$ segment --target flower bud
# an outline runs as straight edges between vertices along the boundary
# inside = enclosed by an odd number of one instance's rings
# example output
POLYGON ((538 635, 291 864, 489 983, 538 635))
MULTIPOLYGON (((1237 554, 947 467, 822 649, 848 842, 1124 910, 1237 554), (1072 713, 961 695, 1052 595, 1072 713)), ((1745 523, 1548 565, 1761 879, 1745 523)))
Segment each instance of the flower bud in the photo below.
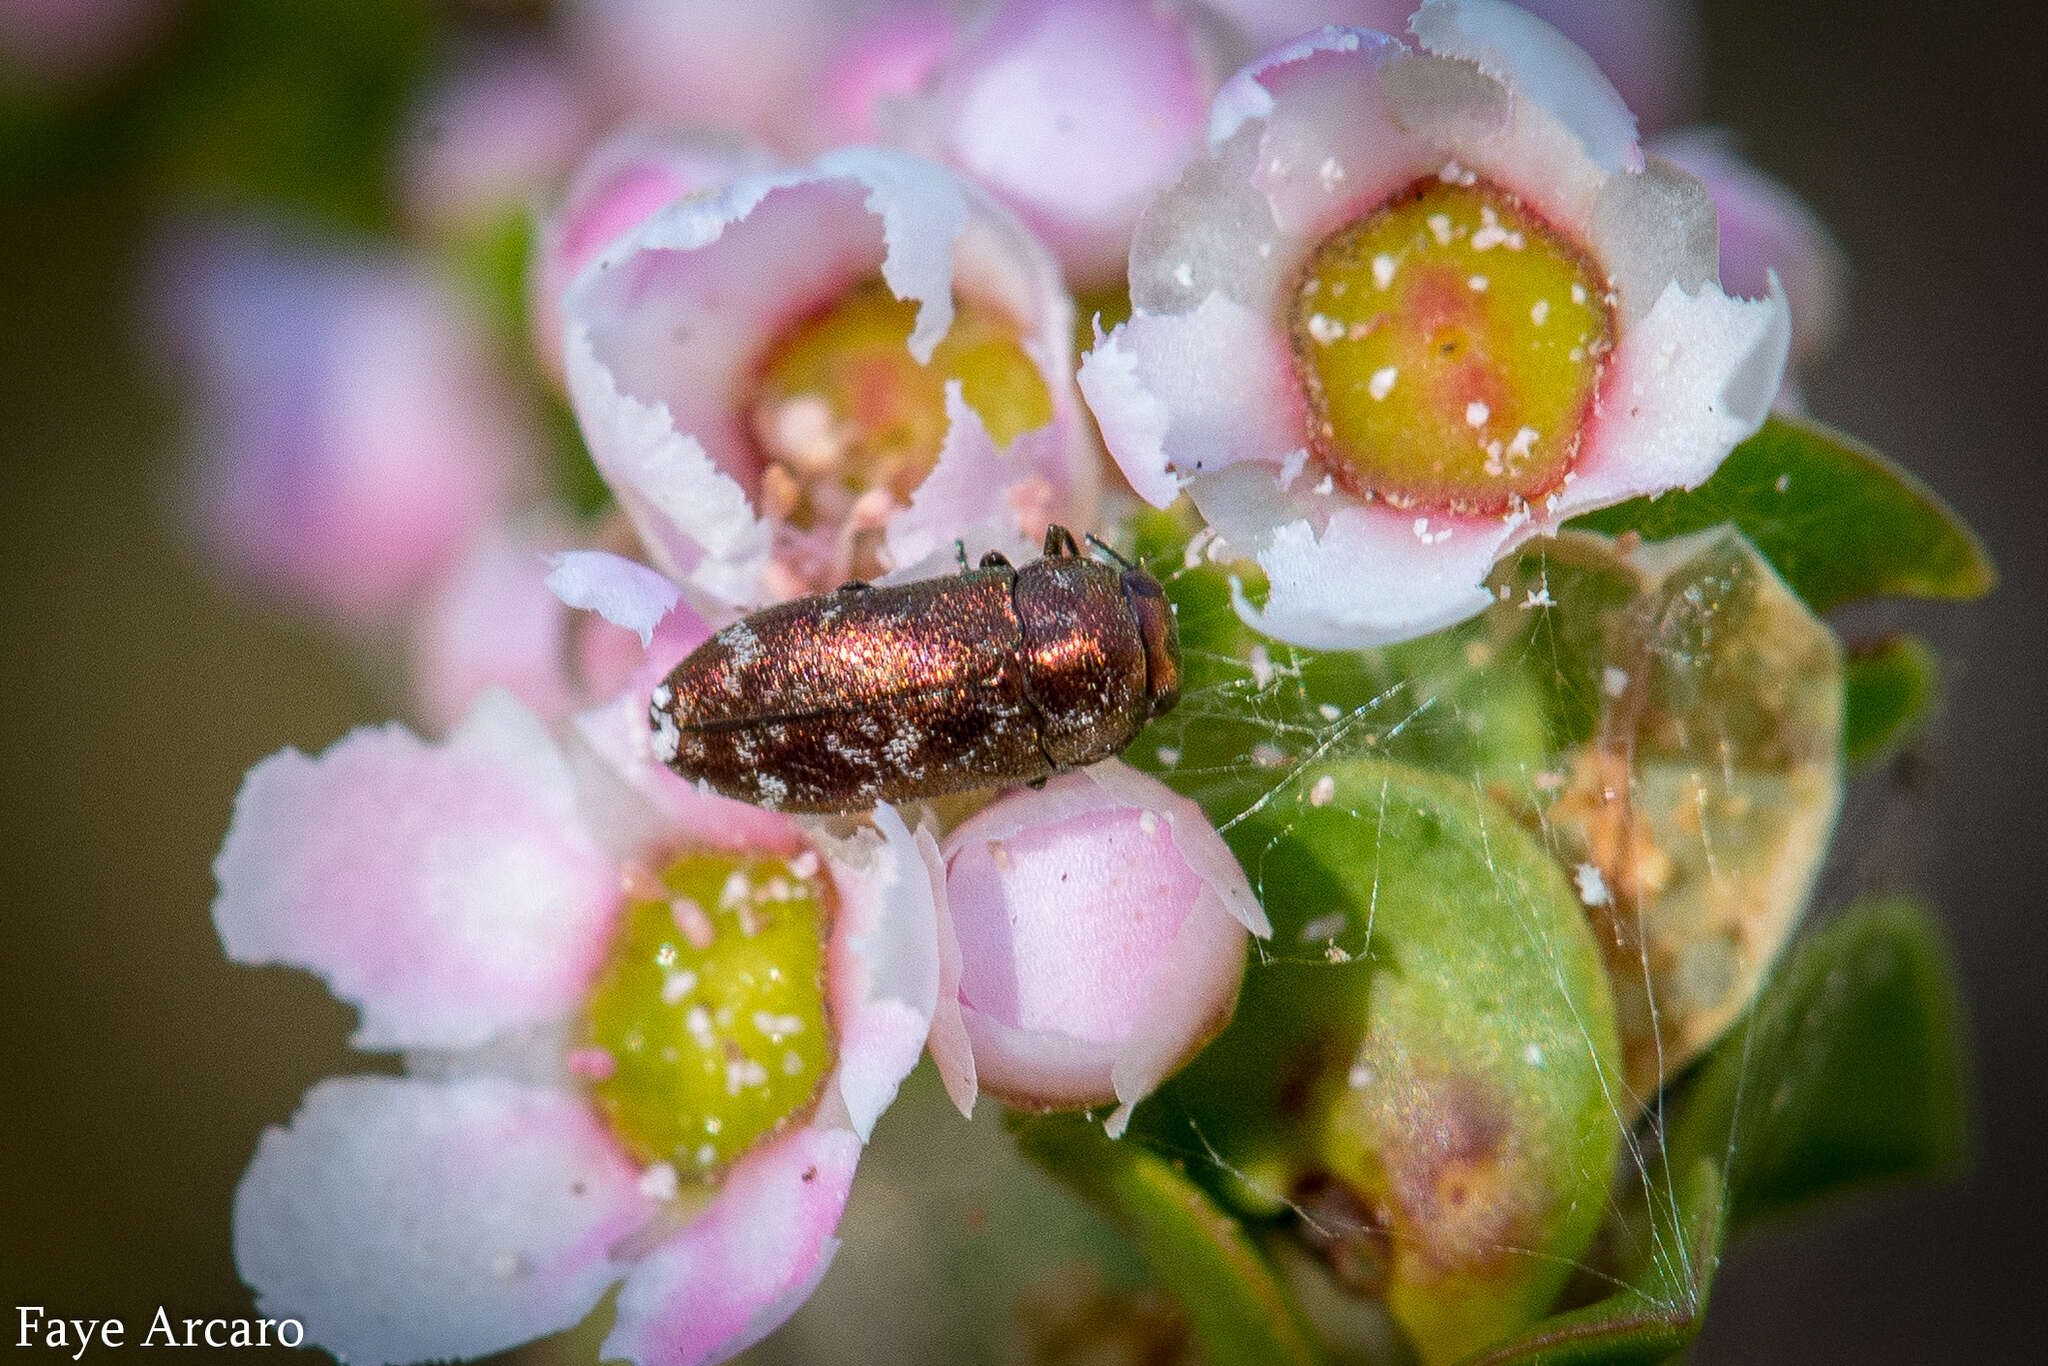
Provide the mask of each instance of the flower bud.
POLYGON ((1017 1105, 1066 1109, 1116 1101, 1108 1130, 1120 1135, 1132 1107, 1228 1023, 1242 976, 1246 930, 1264 936, 1270 929, 1240 867, 1197 806, 1117 760, 1055 778, 1040 790, 1012 790, 956 829, 942 846, 952 938, 932 1047, 953 1098, 966 1111, 980 1086, 1017 1105))

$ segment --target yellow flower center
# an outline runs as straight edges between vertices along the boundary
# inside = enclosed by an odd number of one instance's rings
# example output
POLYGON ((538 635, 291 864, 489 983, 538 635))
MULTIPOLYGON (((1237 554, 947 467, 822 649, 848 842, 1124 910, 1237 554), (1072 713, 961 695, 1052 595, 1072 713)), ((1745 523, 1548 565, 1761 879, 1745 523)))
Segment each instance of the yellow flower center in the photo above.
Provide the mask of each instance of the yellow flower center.
POLYGON ((1324 241, 1307 262, 1290 317, 1296 366, 1309 401, 1310 447, 1323 466, 1346 491, 1392 504, 1462 513, 1504 513, 1556 490, 1569 475, 1614 336, 1613 306, 1606 281, 1581 252, 1508 194, 1467 177, 1427 179, 1324 241))
POLYGON ((630 904, 587 1007, 584 1049, 574 1059, 621 1143, 644 1163, 669 1162, 683 1179, 711 1180, 759 1141, 809 1112, 834 1059, 825 997, 823 937, 829 932, 833 893, 813 854, 789 860, 706 853, 682 856, 661 875, 670 898, 630 904))
POLYGON ((764 461, 760 492, 765 510, 800 529, 879 521, 907 500, 935 465, 948 429, 944 392, 949 381, 960 381, 963 396, 1000 446, 1052 419, 1052 395, 1043 377, 1021 343, 1019 327, 995 310, 956 299, 954 322, 925 365, 907 350, 919 305, 896 298, 881 279, 871 279, 782 334, 766 355, 748 418, 764 461))

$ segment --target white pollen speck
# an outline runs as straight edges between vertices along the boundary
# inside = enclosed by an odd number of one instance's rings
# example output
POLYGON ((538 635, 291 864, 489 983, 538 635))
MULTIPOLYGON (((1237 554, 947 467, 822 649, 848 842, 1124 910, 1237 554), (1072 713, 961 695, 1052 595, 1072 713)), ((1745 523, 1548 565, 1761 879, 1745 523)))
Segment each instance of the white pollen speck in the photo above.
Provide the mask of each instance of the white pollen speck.
POLYGON ((1544 1061, 1544 1052, 1538 1045, 1532 1043, 1524 1047, 1522 1058, 1529 1066, 1541 1066, 1544 1061))
POLYGON ((1342 322, 1317 311, 1308 318, 1307 329, 1317 344, 1327 346, 1343 338, 1346 330, 1342 322))
POLYGON ((1320 165, 1318 173, 1321 184, 1326 191, 1331 190, 1346 177, 1344 169, 1334 156, 1326 158, 1320 165))
POLYGON ((1580 863, 1573 869, 1573 876, 1581 901, 1590 908, 1611 904, 1612 899, 1600 869, 1592 863, 1580 863))
POLYGON ((1247 661, 1256 687, 1262 690, 1271 684, 1275 672, 1268 649, 1262 644, 1254 644, 1248 652, 1247 661))
POLYGON ((708 949, 716 938, 715 928, 708 915, 693 898, 678 895, 670 900, 671 919, 692 947, 701 950, 708 949))
POLYGON ((1541 326, 1545 324, 1549 315, 1551 305, 1549 299, 1539 299, 1532 305, 1530 313, 1531 320, 1534 325, 1541 326))
POLYGON ((1326 702, 1319 705, 1318 710, 1322 717, 1327 721, 1336 721, 1342 714, 1342 709, 1335 704, 1326 702))
POLYGON ((1574 346, 1568 354, 1569 359, 1575 363, 1583 361, 1586 354, 1584 346, 1574 346))
POLYGON ((770 1078, 768 1072, 760 1063, 750 1058, 743 1057, 727 1063, 725 1071, 725 1088, 729 1097, 737 1097, 742 1090, 765 1086, 770 1078))
POLYGON ((816 876, 820 867, 820 859, 816 850, 805 850, 789 861, 789 867, 792 874, 799 878, 808 880, 816 876))
POLYGON ((793 1049, 785 1051, 782 1061, 783 1073, 788 1076, 796 1076, 803 1071, 804 1063, 800 1054, 793 1049))
POLYGON ((712 1144, 706 1143, 699 1146, 695 1155, 695 1160, 700 1167, 709 1167, 715 1164, 717 1156, 716 1149, 712 1144))
POLYGON ((1474 292, 1486 292, 1489 287, 1490 281, 1488 277, 1484 275, 1474 274, 1468 278, 1468 288, 1474 292))
POLYGON ((1304 924, 1298 934, 1299 942, 1305 944, 1333 939, 1344 931, 1348 923, 1348 917, 1344 912, 1338 911, 1311 919, 1304 924))
POLYGON ((1391 391, 1398 377, 1398 366, 1386 366, 1375 371, 1370 377, 1368 383, 1368 393, 1374 401, 1384 400, 1391 391))
POLYGON ((1149 838, 1157 834, 1160 824, 1157 813, 1149 809, 1141 812, 1139 818, 1139 827, 1142 834, 1149 838))
POLYGON ((1782 494, 1788 491, 1790 482, 1789 473, 1781 473, 1774 482, 1775 491, 1782 494))
POLYGON ((1160 746, 1155 751, 1157 759, 1161 766, 1167 768, 1172 768, 1178 765, 1183 754, 1178 748, 1167 746, 1160 746))
POLYGON ((685 1027, 700 1047, 707 1046, 712 1034, 712 1021, 709 1011, 701 1005, 691 1007, 685 1018, 685 1027))
POLYGON ((1352 1089, 1363 1089, 1373 1084, 1376 1074, 1368 1064, 1359 1063, 1352 1066, 1347 1073, 1347 1084, 1352 1089))
POLYGON ((1352 954, 1333 942, 1326 944, 1324 952, 1324 959, 1331 964, 1339 964, 1351 961, 1352 954))
POLYGON ((680 731, 672 716, 663 709, 652 712, 653 724, 652 750, 657 760, 665 764, 673 763, 680 750, 680 731))
POLYGON ((1575 283, 1570 286, 1571 299, 1574 304, 1584 305, 1588 297, 1586 289, 1582 284, 1575 283))
POLYGON ((666 708, 674 699, 673 689, 665 683, 655 687, 651 696, 651 703, 658 708, 666 708))
POLYGON ((1520 605, 1523 611, 1556 606, 1546 584, 1540 588, 1528 590, 1526 598, 1520 605))
POLYGON ((1172 272, 1172 278, 1182 289, 1192 289, 1194 282, 1194 277, 1191 262, 1184 261, 1175 266, 1172 272))
POLYGON ((1371 263, 1372 274, 1375 286, 1382 291, 1389 288, 1397 270, 1397 260, 1389 253, 1380 253, 1375 255, 1371 263))
POLYGON ((1526 425, 1519 428, 1507 449, 1508 456, 1515 458, 1524 458, 1530 454, 1534 442, 1539 439, 1540 433, 1535 429, 1526 425))
POLYGON ((695 990, 699 980, 698 974, 690 970, 682 970, 667 975, 664 979, 660 994, 663 1004, 672 1006, 678 1004, 695 990))
POLYGON ((672 1202, 678 1194, 678 1174, 676 1168, 669 1162, 656 1162, 643 1170, 638 1180, 638 1191, 648 1199, 662 1203, 672 1202))
POLYGON ((1288 761, 1284 751, 1269 742, 1260 742, 1251 749, 1249 757, 1254 765, 1263 768, 1277 768, 1282 766, 1288 761))
POLYGON ((1448 245, 1452 239, 1452 227, 1450 218, 1447 214, 1437 213, 1429 216, 1426 221, 1431 234, 1439 245, 1448 245))
POLYGON ((1626 690, 1630 680, 1627 671, 1615 666, 1608 666, 1603 670, 1602 679, 1603 691, 1610 697, 1619 698, 1626 690))
POLYGON ((1335 783, 1333 777, 1327 774, 1318 778, 1309 791, 1308 800, 1311 807, 1320 807, 1328 805, 1335 795, 1335 783))
POLYGON ((736 869, 729 874, 722 887, 719 900, 720 909, 728 910, 735 909, 751 900, 753 892, 752 884, 743 871, 736 869))
POLYGON ((1429 520, 1426 516, 1416 518, 1411 529, 1418 540, 1428 543, 1430 534, 1429 527, 1429 520))
POLYGON ((1491 411, 1489 406, 1481 401, 1474 400, 1468 403, 1465 410, 1465 419, 1468 425, 1477 428, 1483 426, 1490 416, 1491 411))

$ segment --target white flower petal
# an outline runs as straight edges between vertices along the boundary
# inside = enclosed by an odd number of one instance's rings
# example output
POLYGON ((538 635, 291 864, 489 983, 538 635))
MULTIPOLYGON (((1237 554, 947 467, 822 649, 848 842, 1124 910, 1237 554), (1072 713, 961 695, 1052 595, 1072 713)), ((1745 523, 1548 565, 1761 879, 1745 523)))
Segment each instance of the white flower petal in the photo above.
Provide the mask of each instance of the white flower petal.
POLYGON ((358 1077, 325 1081, 309 1092, 289 1127, 266 1131, 236 1194, 234 1226, 235 1263, 265 1316, 298 1318, 312 1340, 348 1361, 407 1362, 481 1356, 568 1328, 583 1318, 624 1269, 609 1259, 612 1246, 644 1223, 652 1207, 637 1189, 638 1171, 605 1136, 589 1106, 568 1092, 534 1089, 489 1077, 442 1083, 396 1078, 358 1077))

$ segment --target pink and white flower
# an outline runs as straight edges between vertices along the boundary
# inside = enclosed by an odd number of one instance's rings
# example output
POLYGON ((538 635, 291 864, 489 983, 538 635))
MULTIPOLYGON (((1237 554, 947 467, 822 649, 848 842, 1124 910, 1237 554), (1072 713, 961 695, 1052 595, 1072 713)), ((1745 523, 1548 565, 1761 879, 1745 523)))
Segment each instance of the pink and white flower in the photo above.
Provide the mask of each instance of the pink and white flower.
POLYGON ((1137 493, 1161 507, 1187 491, 1214 531, 1263 568, 1270 590, 1262 609, 1240 600, 1245 619, 1273 636, 1313 647, 1353 647, 1409 638, 1452 625, 1487 604, 1486 576, 1497 557, 1588 509, 1703 480, 1766 416, 1786 360, 1790 316, 1780 290, 1757 302, 1728 297, 1717 284, 1713 201, 1695 178, 1642 154, 1629 111, 1590 60, 1546 24, 1499 0, 1431 0, 1413 17, 1414 45, 1364 30, 1328 29, 1263 58, 1227 83, 1212 110, 1211 151, 1141 221, 1132 261, 1134 316, 1086 356, 1080 381, 1112 453, 1137 493))
POLYGON ((965 1114, 983 1089, 1031 1110, 1114 1104, 1107 1130, 1121 1136, 1132 1108, 1222 1029, 1233 1011, 1242 977, 1247 935, 1269 936, 1271 927, 1233 855, 1196 804, 1113 759, 1054 779, 1040 790, 1012 789, 958 827, 943 842, 942 980, 930 1046, 951 1096, 965 1114))
POLYGON ((951 561, 955 541, 1026 557, 1049 520, 1091 523, 1097 458, 1071 382, 1072 309, 1052 259, 1012 215, 949 170, 898 152, 858 147, 827 154, 803 169, 743 176, 714 193, 671 202, 603 251, 568 291, 565 353, 571 397, 592 454, 657 566, 701 609, 718 616, 859 578, 951 561))
MULTIPOLYGON (((773 1330, 824 1276, 862 1142, 922 1050, 938 994, 934 843, 886 808, 850 838, 694 791, 647 755, 644 691, 704 630, 681 608, 650 625, 647 665, 617 706, 584 715, 564 743, 509 694, 487 693, 443 744, 425 744, 398 726, 356 732, 316 758, 287 749, 251 770, 218 862, 215 922, 231 958, 309 968, 361 1011, 358 1047, 404 1051, 408 1075, 339 1078, 314 1087, 289 1126, 265 1133, 236 1197, 235 1258, 265 1314, 300 1318, 309 1338, 347 1360, 405 1362, 481 1356, 574 1325, 623 1280, 604 1354, 647 1364, 721 1361, 773 1330), (736 1007, 728 954, 748 955, 749 983, 792 965, 780 996, 736 1007), (810 956, 759 958, 766 936, 787 932, 810 956), (743 1109, 784 1083, 802 1092, 763 1111, 743 1109), (611 723, 628 710, 639 718, 638 743, 611 723), (789 905, 816 917, 778 931, 789 905)), ((616 586, 616 564, 602 559, 569 572, 616 586)))
POLYGON ((709 192, 742 175, 769 170, 773 158, 757 146, 711 136, 672 136, 630 127, 603 139, 583 158, 560 203, 542 227, 528 279, 529 306, 535 346, 544 370, 560 382, 563 375, 563 299, 572 282, 593 260, 664 206, 689 196, 709 192))
POLYGON ((288 243, 275 235, 243 227, 195 230, 172 244, 160 264, 154 333, 196 392, 196 450, 188 514, 209 555, 237 578, 347 620, 382 620, 407 603, 530 483, 539 456, 517 392, 498 368, 487 331, 460 298, 417 262, 393 253, 288 243))
POLYGON ((1019 213, 1059 256, 1070 281, 1078 290, 1122 283, 1133 227, 1144 208, 1202 150, 1207 106, 1228 69, 1214 25, 1199 7, 1148 0, 1006 0, 982 16, 934 69, 929 93, 906 120, 909 145, 961 168, 1019 213))

